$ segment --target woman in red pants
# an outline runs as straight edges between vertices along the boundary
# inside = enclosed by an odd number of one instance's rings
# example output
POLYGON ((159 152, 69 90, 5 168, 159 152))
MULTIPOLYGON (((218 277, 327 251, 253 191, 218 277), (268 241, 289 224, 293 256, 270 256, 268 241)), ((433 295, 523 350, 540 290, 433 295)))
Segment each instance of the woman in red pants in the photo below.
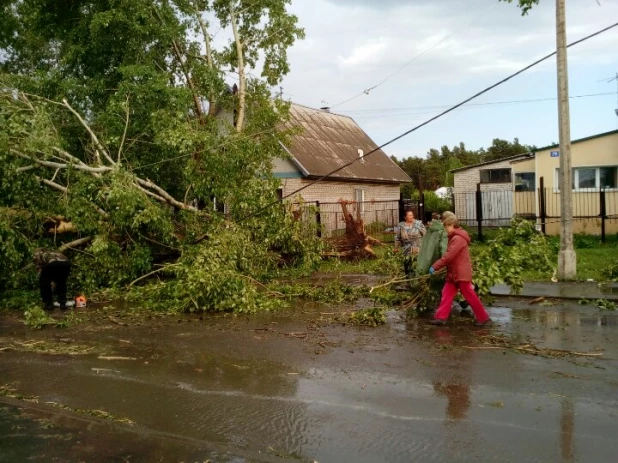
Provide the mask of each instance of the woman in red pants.
POLYGON ((430 323, 436 325, 446 325, 453 301, 459 290, 469 304, 476 318, 473 326, 484 326, 491 324, 491 320, 484 307, 474 290, 472 283, 472 268, 469 250, 470 237, 466 231, 460 228, 458 221, 454 215, 446 218, 443 223, 448 235, 448 246, 445 255, 434 263, 429 270, 430 275, 446 266, 447 270, 446 282, 443 289, 441 301, 433 319, 430 323))

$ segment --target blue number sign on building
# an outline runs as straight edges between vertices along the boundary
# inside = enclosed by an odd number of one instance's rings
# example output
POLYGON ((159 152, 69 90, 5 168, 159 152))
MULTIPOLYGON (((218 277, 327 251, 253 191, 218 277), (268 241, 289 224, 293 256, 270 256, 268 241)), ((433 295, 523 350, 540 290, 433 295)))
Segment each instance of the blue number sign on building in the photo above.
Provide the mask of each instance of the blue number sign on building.
POLYGON ((555 157, 559 157, 559 151, 551 151, 550 153, 550 157, 554 158, 555 157))

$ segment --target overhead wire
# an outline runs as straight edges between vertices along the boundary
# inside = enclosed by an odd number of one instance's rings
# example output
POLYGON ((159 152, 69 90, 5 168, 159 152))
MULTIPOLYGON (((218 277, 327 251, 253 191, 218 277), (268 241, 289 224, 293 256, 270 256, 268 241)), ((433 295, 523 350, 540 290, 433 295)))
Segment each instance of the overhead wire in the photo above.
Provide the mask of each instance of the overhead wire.
MULTIPOLYGON (((433 106, 401 107, 389 108, 382 108, 358 110, 344 111, 343 114, 350 115, 355 115, 363 118, 365 113, 383 113, 405 111, 417 111, 441 109, 450 107, 452 105, 435 105, 433 106)), ((498 101, 494 102, 476 103, 466 105, 466 108, 489 106, 535 103, 539 102, 556 101, 557 97, 549 97, 546 98, 498 101)), ((571 99, 578 99, 592 97, 613 95, 617 92, 603 92, 591 94, 575 95, 568 97, 571 99)))
MULTIPOLYGON (((355 163, 379 151, 384 148, 442 117, 473 100, 501 85, 550 58, 558 53, 555 51, 539 59, 490 86, 478 92, 470 97, 406 131, 368 152, 361 157, 357 157, 332 171, 278 199, 260 208, 254 212, 240 219, 233 221, 236 222, 249 219, 280 203, 281 200, 291 197, 345 169, 355 163)), ((618 26, 618 22, 597 31, 567 45, 568 48, 575 46, 614 28, 618 26)))
POLYGON ((472 18, 472 20, 467 24, 457 29, 426 49, 419 53, 381 81, 357 94, 354 96, 334 105, 330 106, 331 109, 341 106, 363 95, 367 95, 372 91, 381 86, 397 74, 421 57, 436 48, 447 40, 451 38, 461 30, 469 28, 475 21, 479 19, 496 6, 499 2, 494 2, 490 7, 484 10, 478 15, 472 18))

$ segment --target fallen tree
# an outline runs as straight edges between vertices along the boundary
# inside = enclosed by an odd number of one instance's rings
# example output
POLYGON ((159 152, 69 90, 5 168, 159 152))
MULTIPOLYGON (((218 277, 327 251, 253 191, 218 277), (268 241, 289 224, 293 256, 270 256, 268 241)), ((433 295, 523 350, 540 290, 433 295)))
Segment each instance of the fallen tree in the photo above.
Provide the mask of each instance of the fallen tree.
POLYGON ((5 8, 7 32, 0 37, 0 206, 0 291, 2 299, 13 298, 20 290, 36 288, 36 275, 30 262, 32 250, 39 246, 63 250, 70 256, 74 268, 70 282, 73 292, 117 291, 122 294, 133 281, 130 292, 141 295, 156 294, 157 305, 168 310, 254 310, 269 306, 261 284, 289 268, 309 270, 319 261, 322 242, 295 222, 288 207, 272 207, 256 218, 251 213, 276 200, 278 181, 271 174, 272 162, 291 132, 280 130, 287 117, 288 103, 272 99, 270 90, 288 73, 287 50, 304 33, 287 9, 289 0, 228 1, 216 2, 126 0, 59 3, 46 0, 40 3, 12 1, 5 8), (231 40, 217 49, 212 43, 212 28, 221 29, 231 40), (227 83, 230 68, 238 77, 234 91, 227 83), (47 219, 62 216, 61 222, 47 219))

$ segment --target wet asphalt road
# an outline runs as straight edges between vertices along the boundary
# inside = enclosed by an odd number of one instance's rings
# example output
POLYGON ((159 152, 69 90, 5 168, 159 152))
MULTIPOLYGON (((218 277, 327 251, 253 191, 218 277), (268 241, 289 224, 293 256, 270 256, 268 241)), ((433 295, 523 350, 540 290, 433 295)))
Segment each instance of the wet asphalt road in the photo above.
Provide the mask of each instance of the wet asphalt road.
POLYGON ((0 323, 0 385, 10 385, 8 397, 0 397, 0 462, 28 461, 215 461, 234 462, 269 461, 368 462, 618 462, 618 393, 618 316, 593 307, 561 302, 548 306, 532 306, 526 300, 503 300, 489 311, 497 326, 489 330, 472 329, 470 319, 456 318, 448 328, 433 328, 423 320, 407 320, 398 312, 389 313, 388 325, 377 328, 357 328, 333 322, 334 315, 351 307, 305 306, 292 313, 239 317, 173 318, 126 327, 105 320, 72 328, 29 331, 9 316, 0 323), (511 348, 522 345, 594 355, 534 355, 511 348), (76 355, 30 352, 70 346, 76 355), (93 410, 102 410, 132 425, 93 416, 93 410), (500 347, 500 338, 510 341, 511 347, 500 347), (16 395, 34 396, 29 403, 16 395))

